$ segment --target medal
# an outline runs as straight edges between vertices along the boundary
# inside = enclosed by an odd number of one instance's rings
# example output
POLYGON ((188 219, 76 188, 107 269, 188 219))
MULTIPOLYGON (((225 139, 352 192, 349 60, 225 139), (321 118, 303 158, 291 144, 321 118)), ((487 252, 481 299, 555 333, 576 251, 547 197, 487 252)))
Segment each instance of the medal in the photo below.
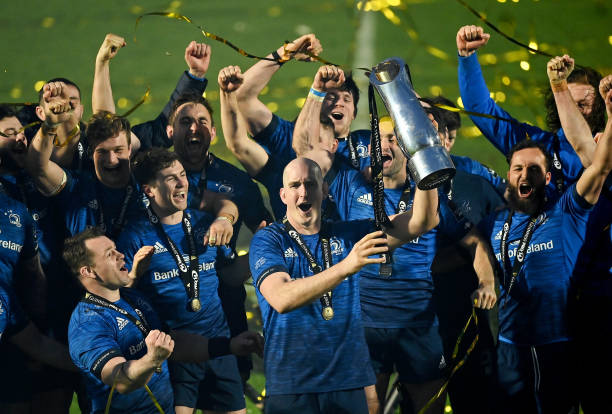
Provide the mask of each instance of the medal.
POLYGON ((323 319, 327 321, 332 319, 334 316, 334 312, 332 306, 322 307, 322 315, 323 319))
POLYGON ((191 309, 192 311, 197 312, 201 310, 201 303, 199 299, 192 299, 190 303, 191 309))

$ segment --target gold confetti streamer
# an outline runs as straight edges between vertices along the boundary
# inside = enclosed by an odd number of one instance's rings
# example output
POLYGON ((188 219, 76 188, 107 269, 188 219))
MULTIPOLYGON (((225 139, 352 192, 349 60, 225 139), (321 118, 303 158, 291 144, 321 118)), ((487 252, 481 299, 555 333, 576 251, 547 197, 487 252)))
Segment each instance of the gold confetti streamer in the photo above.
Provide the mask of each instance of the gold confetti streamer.
POLYGON ((145 102, 149 99, 150 93, 150 87, 148 87, 144 95, 134 106, 121 116, 125 118, 126 118, 130 115, 139 107, 145 102))

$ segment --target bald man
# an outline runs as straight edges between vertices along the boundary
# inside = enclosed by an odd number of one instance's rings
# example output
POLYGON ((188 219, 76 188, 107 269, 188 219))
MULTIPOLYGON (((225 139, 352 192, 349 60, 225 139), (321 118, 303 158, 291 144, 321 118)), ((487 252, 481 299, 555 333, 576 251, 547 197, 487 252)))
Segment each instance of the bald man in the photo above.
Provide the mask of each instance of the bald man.
POLYGON ((394 228, 375 232, 372 220, 345 222, 322 222, 323 177, 319 166, 312 159, 298 158, 289 163, 283 172, 283 186, 279 194, 287 209, 286 218, 257 232, 250 246, 250 266, 263 318, 266 340, 264 360, 268 401, 266 407, 266 413, 368 413, 364 387, 375 383, 364 338, 359 300, 358 278, 354 276, 366 264, 384 262, 379 255, 435 227, 438 223, 437 206, 437 193, 416 191, 413 208, 404 213, 391 217, 394 228))

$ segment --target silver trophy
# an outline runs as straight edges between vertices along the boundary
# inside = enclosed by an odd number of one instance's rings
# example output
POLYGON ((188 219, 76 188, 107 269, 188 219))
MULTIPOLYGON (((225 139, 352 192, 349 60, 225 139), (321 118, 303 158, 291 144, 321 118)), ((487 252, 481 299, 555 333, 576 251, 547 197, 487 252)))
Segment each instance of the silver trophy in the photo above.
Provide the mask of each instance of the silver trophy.
POLYGON ((406 63, 401 58, 394 57, 385 60, 374 67, 371 72, 369 79, 371 83, 379 93, 395 125, 395 132, 401 149, 408 160, 408 167, 411 175, 419 189, 426 190, 438 187, 455 174, 455 167, 447 151, 442 145, 438 135, 415 93, 408 75, 406 63))

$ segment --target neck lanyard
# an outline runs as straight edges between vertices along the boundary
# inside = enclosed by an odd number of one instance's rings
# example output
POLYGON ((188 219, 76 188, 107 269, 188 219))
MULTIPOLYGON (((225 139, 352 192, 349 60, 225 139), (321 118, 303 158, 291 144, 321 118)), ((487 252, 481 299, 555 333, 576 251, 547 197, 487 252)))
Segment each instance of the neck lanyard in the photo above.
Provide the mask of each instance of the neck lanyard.
MULTIPOLYGON (((306 244, 301 236, 289 222, 286 216, 283 219, 283 223, 288 234, 296 243, 301 251, 306 257, 309 263, 309 265, 314 275, 323 271, 323 270, 306 244)), ((322 307, 321 314, 324 320, 329 320, 333 318, 334 314, 331 297, 332 293, 331 291, 323 294, 320 300, 322 307)), ((322 247, 324 263, 325 269, 329 269, 332 265, 331 251, 329 239, 325 232, 321 231, 320 234, 320 239, 322 247)))
POLYGON ((134 306, 134 304, 126 298, 122 297, 133 309, 138 316, 137 318, 128 312, 128 311, 100 296, 87 292, 81 302, 98 305, 112 310, 124 316, 136 325, 145 338, 150 331, 150 327, 147 322, 142 311, 134 306))
POLYGON ((563 167, 561 162, 560 153, 560 143, 558 135, 555 134, 553 138, 553 158, 552 167, 554 171, 555 180, 555 186, 559 194, 563 194, 564 190, 564 178, 562 169, 563 167))
POLYGON ((188 242, 189 250, 189 266, 187 266, 183 257, 174 241, 167 235, 158 217, 149 206, 146 209, 150 222, 163 237, 168 247, 179 270, 179 274, 188 296, 190 304, 190 310, 194 312, 201 310, 201 303, 199 299, 199 275, 198 271, 199 265, 199 260, 197 254, 196 246, 192 230, 189 212, 183 211, 182 225, 185 236, 188 242))
MULTIPOLYGON (((130 305, 138 316, 138 318, 134 317, 131 313, 104 298, 86 291, 85 297, 81 299, 81 302, 97 305, 110 309, 120 314, 130 320, 140 331, 145 339, 148 335, 150 331, 150 327, 142 311, 135 306, 130 300, 125 297, 121 298, 130 305)), ((154 370, 158 374, 162 372, 162 368, 160 366, 154 370)))
POLYGON ((119 236, 126 222, 126 215, 128 206, 136 189, 135 180, 132 174, 130 178, 130 184, 127 185, 125 189, 125 194, 118 217, 112 224, 112 230, 107 231, 104 217, 103 208, 104 204, 99 202, 98 192, 96 186, 96 202, 99 207, 98 226, 104 230, 112 240, 119 236))
POLYGON ((528 246, 535 229, 538 215, 532 216, 529 221, 521 238, 515 254, 515 260, 513 265, 511 268, 508 252, 508 238, 511 227, 514 210, 510 210, 508 217, 503 225, 502 234, 500 242, 500 250, 502 258, 502 267, 504 274, 504 286, 506 289, 506 298, 509 298, 509 294, 524 263, 528 246), (509 274, 511 279, 506 284, 506 279, 509 274))
MULTIPOLYGON (((381 230, 385 227, 393 227, 386 213, 384 206, 384 193, 383 168, 381 142, 377 109, 373 87, 370 83, 368 90, 368 95, 370 115, 371 137, 371 158, 372 190, 374 214, 375 222, 378 229, 381 230)), ((390 253, 386 252, 381 255, 385 258, 385 262, 380 265, 379 271, 379 275, 383 277, 390 277, 392 272, 392 259, 390 253)))
POLYGON ((207 168, 212 164, 213 160, 212 154, 208 153, 207 157, 201 172, 200 178, 197 185, 198 193, 200 200, 201 201, 207 188, 207 168))

